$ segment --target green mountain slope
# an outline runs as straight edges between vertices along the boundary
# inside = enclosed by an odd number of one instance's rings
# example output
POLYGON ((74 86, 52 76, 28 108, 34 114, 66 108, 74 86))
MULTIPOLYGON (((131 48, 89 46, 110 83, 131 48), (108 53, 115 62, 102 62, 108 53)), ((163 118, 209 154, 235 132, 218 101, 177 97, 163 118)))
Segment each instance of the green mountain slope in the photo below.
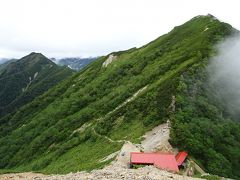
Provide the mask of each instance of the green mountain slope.
POLYGON ((41 54, 37 53, 31 53, 30 55, 26 56, 19 60, 12 60, 1 65, 0 74, 0 115, 2 116, 8 113, 13 112, 18 108, 23 105, 29 102, 39 95, 43 94, 46 91, 73 73, 71 70, 65 67, 60 67, 53 63, 48 59, 41 54))
POLYGON ((114 140, 128 140, 134 142, 139 142, 142 135, 153 127, 170 119, 173 127, 171 132, 172 144, 186 150, 204 166, 208 172, 231 177, 239 177, 239 136, 240 128, 238 123, 231 120, 225 121, 224 117, 218 118, 217 112, 220 108, 217 103, 212 108, 211 99, 206 98, 206 91, 201 89, 201 83, 195 83, 202 98, 190 98, 195 95, 185 89, 191 88, 193 82, 204 82, 205 75, 204 70, 209 58, 215 53, 214 46, 217 42, 231 34, 235 30, 229 25, 221 22, 209 15, 196 17, 184 24, 175 28, 170 32, 140 48, 134 48, 127 51, 115 52, 100 58, 69 79, 59 84, 44 94, 22 108, 16 113, 0 119, 1 122, 8 122, 9 126, 0 122, 0 169, 19 171, 41 171, 47 173, 64 173, 103 167, 107 163, 98 161, 122 147, 122 141, 111 142, 106 136, 114 140), (206 131, 213 133, 206 142, 206 131), (176 111, 171 105, 176 96, 176 111), (224 130, 227 140, 222 138, 224 130), (228 140, 230 141, 225 147, 224 143, 228 140), (203 108, 200 112, 199 105, 203 108), (232 155, 237 160, 232 160, 232 155), (212 112, 215 107, 215 113, 212 112), (224 171, 220 171, 224 167, 224 171))

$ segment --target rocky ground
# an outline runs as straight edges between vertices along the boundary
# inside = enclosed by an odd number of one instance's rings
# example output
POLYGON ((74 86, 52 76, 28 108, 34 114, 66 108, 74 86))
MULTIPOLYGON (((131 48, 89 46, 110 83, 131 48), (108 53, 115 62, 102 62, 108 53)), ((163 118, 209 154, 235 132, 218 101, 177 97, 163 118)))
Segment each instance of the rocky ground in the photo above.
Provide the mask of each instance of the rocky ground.
POLYGON ((172 147, 168 141, 169 140, 170 132, 170 124, 169 120, 168 122, 160 125, 156 127, 152 130, 148 132, 143 136, 144 140, 141 142, 141 146, 142 146, 144 152, 154 152, 158 151, 163 152, 169 152, 176 153, 176 152, 172 147))
POLYGON ((105 179, 112 180, 165 180, 175 179, 184 180, 192 180, 190 179, 196 180, 196 178, 193 178, 176 174, 171 173, 163 170, 160 170, 152 166, 146 166, 141 168, 135 169, 127 169, 123 167, 112 165, 100 170, 94 170, 89 173, 86 172, 70 173, 66 175, 51 175, 47 176, 40 174, 29 173, 11 174, 0 176, 0 179, 7 180, 13 179, 20 180, 26 179, 27 180, 107 180, 105 179))

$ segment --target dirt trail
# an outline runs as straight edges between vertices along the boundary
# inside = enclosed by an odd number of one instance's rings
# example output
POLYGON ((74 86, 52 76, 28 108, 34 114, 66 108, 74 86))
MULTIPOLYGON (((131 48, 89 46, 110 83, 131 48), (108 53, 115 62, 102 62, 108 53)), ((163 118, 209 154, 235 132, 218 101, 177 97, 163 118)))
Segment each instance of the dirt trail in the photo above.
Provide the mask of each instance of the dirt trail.
POLYGON ((169 120, 167 123, 159 125, 152 130, 146 133, 143 137, 145 138, 142 142, 141 144, 144 152, 154 152, 159 151, 168 152, 172 152, 174 151, 172 147, 168 141, 170 137, 170 125, 169 120))
MULTIPOLYGON (((132 95, 132 96, 127 99, 121 104, 111 111, 106 114, 105 116, 109 115, 113 113, 119 109, 123 107, 127 104, 132 101, 140 94, 147 89, 148 85, 144 86, 144 87, 140 89, 132 95)), ((98 119, 96 120, 99 121, 100 121, 104 118, 100 118, 98 119)))
POLYGON ((112 143, 116 142, 119 143, 124 143, 128 141, 124 140, 114 140, 108 137, 109 136, 104 136, 96 132, 96 131, 93 126, 92 130, 94 134, 102 138, 104 138, 108 140, 108 141, 112 143))

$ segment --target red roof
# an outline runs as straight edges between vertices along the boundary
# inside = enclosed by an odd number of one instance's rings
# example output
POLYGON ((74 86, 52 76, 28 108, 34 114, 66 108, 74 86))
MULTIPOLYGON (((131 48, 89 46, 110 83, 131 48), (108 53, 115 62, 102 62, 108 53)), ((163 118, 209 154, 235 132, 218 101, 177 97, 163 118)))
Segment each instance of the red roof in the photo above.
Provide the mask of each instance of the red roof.
POLYGON ((182 164, 185 160, 188 155, 188 153, 184 151, 180 152, 179 152, 176 157, 176 160, 178 164, 178 166, 182 165, 182 164))
POLYGON ((177 162, 176 161, 175 156, 174 154, 166 153, 146 153, 132 152, 131 155, 131 163, 134 164, 152 164, 157 167, 161 169, 163 169, 171 171, 178 172, 179 171, 177 162))

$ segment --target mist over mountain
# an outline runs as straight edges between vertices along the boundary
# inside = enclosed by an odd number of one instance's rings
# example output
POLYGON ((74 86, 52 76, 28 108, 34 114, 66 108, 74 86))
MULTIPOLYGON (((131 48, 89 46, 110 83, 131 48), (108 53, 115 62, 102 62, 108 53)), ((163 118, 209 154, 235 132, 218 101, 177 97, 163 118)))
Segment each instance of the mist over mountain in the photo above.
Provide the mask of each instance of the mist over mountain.
POLYGON ((227 116, 228 115, 232 116, 240 122, 240 80, 239 82, 240 76, 240 37, 239 33, 236 33, 221 42, 217 46, 217 55, 211 59, 210 63, 208 67, 209 75, 210 73, 209 83, 212 88, 214 96, 220 100, 223 106, 223 115, 227 116))

